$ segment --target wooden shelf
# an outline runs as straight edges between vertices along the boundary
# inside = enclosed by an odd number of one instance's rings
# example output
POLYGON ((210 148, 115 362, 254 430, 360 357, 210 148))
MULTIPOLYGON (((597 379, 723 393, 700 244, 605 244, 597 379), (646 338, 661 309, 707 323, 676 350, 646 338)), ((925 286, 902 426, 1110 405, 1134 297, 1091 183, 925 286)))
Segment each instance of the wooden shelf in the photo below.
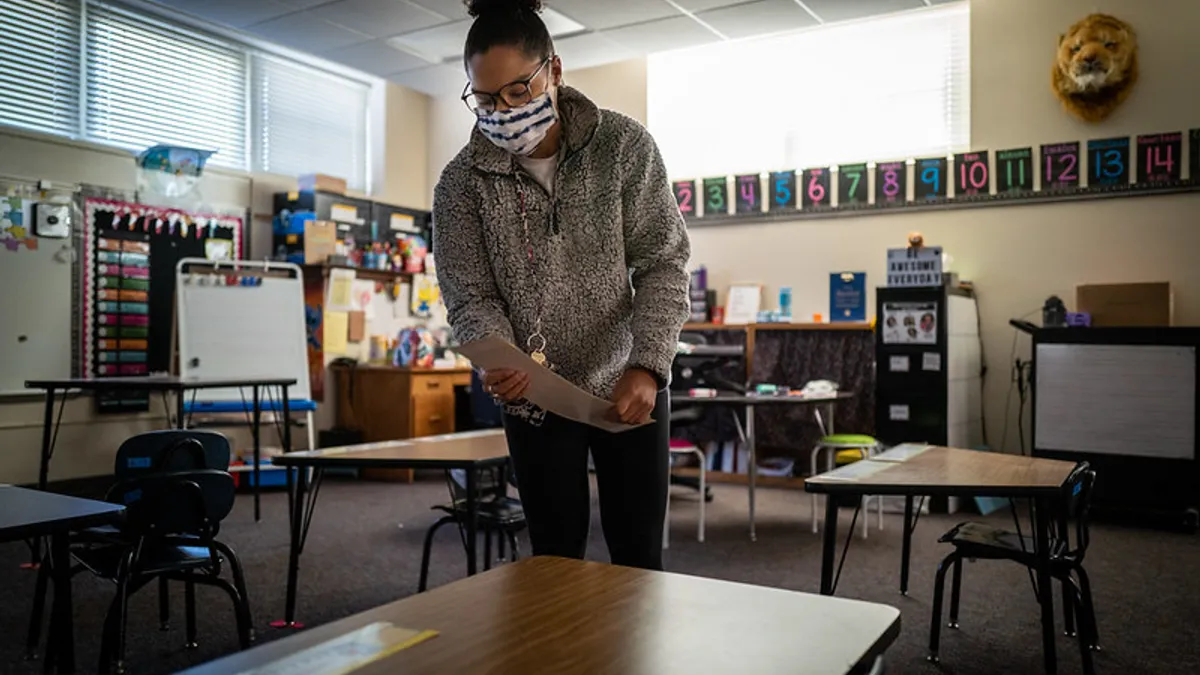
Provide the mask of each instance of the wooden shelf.
MULTIPOLYGON (((781 477, 757 475, 756 482, 757 487, 766 487, 787 489, 803 491, 805 481, 804 477, 781 477)), ((707 471, 705 480, 710 483, 719 484, 748 485, 748 475, 744 474, 715 471, 707 471)), ((684 467, 672 470, 673 475, 685 477, 698 478, 699 472, 697 468, 684 467)))
POLYGON ((387 283, 398 280, 405 281, 411 281, 413 273, 403 272, 397 272, 348 266, 309 264, 300 265, 306 276, 317 277, 328 277, 330 270, 337 269, 353 270, 357 278, 387 283))

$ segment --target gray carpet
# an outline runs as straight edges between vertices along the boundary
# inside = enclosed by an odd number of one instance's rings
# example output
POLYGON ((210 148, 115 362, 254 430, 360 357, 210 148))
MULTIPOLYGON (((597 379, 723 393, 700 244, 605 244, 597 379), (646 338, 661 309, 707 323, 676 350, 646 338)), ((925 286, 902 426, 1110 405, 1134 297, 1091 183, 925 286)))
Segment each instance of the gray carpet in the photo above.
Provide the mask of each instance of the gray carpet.
MULTIPOLYGON (((908 598, 898 595, 900 518, 891 514, 882 533, 873 528, 868 541, 854 538, 838 595, 891 604, 902 610, 902 634, 887 655, 889 673, 986 675, 1041 672, 1039 615, 1025 571, 1012 564, 983 561, 965 566, 960 631, 944 630, 941 668, 924 663, 935 564, 946 551, 935 539, 962 516, 923 516, 914 538, 912 589, 908 598)), ((302 564, 299 615, 310 627, 415 593, 424 531, 438 516, 428 506, 446 500, 444 483, 434 478, 411 485, 328 480, 323 490, 302 564)), ((1200 580, 1200 540, 1196 536, 1096 525, 1087 564, 1094 583, 1103 651, 1095 658, 1098 673, 1200 673, 1200 580)), ((760 490, 758 543, 747 541, 745 490, 719 485, 709 509, 707 543, 695 542, 696 495, 678 487, 672 510, 672 544, 666 560, 669 571, 810 592, 818 588, 821 540, 809 530, 807 495, 794 491, 760 490)), ((131 601, 128 655, 130 673, 169 673, 237 650, 233 614, 226 597, 214 589, 198 588, 200 647, 184 652, 182 589, 173 595, 174 629, 166 634, 157 630, 156 588, 150 586, 131 601)), ((287 554, 286 495, 276 492, 264 496, 264 522, 254 524, 250 496, 240 496, 234 512, 224 524, 221 538, 237 550, 247 570, 256 630, 261 642, 287 635, 266 625, 282 615, 287 554)), ((0 551, 0 673, 40 673, 40 664, 21 661, 34 574, 16 569, 28 553, 23 545, 5 544, 0 551)), ((95 670, 101 617, 113 588, 81 574, 76 583, 76 631, 81 673, 95 670)), ((465 575, 465 562, 453 531, 446 528, 435 549, 431 585, 445 584, 465 575)), ((1060 673, 1079 673, 1079 656, 1073 639, 1058 637, 1060 673)), ((596 523, 590 557, 603 561, 606 556, 596 523)), ((797 653, 794 668, 780 670, 804 673, 805 654, 797 653)), ((1002 524, 1011 521, 1005 513, 991 518, 1002 524)), ((842 534, 849 523, 850 511, 843 513, 842 534)))

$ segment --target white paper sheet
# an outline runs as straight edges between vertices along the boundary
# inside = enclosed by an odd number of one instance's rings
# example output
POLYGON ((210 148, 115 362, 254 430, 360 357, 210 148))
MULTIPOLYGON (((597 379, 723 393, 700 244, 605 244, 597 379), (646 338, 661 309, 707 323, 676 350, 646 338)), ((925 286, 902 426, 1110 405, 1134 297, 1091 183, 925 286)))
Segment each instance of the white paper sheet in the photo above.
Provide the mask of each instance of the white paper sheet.
POLYGON ((895 466, 893 462, 881 462, 872 460, 861 460, 818 475, 823 479, 853 481, 868 477, 890 467, 895 466))
POLYGON ((891 462, 903 462, 930 449, 932 445, 922 444, 905 443, 896 446, 880 454, 871 457, 872 461, 891 462))
POLYGON ((525 397, 531 403, 557 415, 611 432, 624 432, 638 427, 630 425, 610 421, 607 417, 613 403, 587 393, 546 367, 537 364, 526 354, 511 344, 499 338, 490 337, 458 347, 456 351, 468 357, 475 366, 486 370, 511 369, 526 373, 530 376, 530 385, 525 397))

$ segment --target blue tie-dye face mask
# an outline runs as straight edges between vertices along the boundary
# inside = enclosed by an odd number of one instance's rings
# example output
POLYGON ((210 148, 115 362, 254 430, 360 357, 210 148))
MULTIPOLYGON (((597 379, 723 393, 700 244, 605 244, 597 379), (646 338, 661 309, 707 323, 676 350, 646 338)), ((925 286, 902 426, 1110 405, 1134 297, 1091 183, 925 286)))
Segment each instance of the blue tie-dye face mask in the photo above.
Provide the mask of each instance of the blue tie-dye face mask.
POLYGON ((519 156, 529 156, 545 138, 549 130, 557 120, 557 112, 549 90, 524 105, 504 111, 496 110, 478 117, 477 124, 484 136, 497 146, 506 151, 519 156))

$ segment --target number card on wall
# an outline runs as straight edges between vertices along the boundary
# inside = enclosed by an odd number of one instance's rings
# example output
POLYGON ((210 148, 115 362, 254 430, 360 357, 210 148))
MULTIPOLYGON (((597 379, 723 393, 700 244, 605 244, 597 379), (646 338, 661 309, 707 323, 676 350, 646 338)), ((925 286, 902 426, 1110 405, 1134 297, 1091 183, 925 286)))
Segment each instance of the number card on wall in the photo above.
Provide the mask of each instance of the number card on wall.
POLYGON ((947 170, 947 158, 936 158, 918 159, 915 164, 914 199, 919 202, 943 199, 947 196, 946 174, 947 170))
POLYGON ((1189 133, 1190 162, 1189 167, 1189 176, 1192 181, 1196 182, 1200 182, 1200 129, 1191 129, 1189 133))
POLYGON ((770 193, 769 210, 774 211, 796 209, 796 171, 788 171, 772 172, 769 177, 769 187, 770 193))
POLYGON ((996 173, 997 193, 1022 192, 1033 191, 1033 162, 1032 147, 1000 151, 996 152, 996 173))
POLYGON ((1044 145, 1040 147, 1042 172, 1041 181, 1041 187, 1042 191, 1053 190, 1068 190, 1078 188, 1080 171, 1080 142, 1070 142, 1044 145))
POLYGON ((905 203, 907 196, 907 166, 904 161, 892 162, 877 163, 875 173, 875 205, 899 205, 905 203))
POLYGON ((867 164, 861 162, 860 164, 840 165, 838 173, 838 207, 843 206, 868 203, 867 164))
POLYGON ((1130 139, 1126 137, 1094 140, 1088 140, 1089 178, 1088 187, 1109 186, 1121 186, 1128 185, 1130 173, 1129 164, 1129 157, 1130 139))
POLYGON ((963 153, 955 155, 955 197, 967 197, 990 194, 989 169, 989 152, 985 150, 980 152, 963 153))
POLYGON ((728 215, 727 177, 722 177, 707 178, 703 180, 704 192, 704 216, 728 215))
POLYGON ((735 181, 736 189, 736 213, 745 214, 761 212, 761 178, 759 174, 737 176, 735 181))
POLYGON ((830 170, 825 168, 804 169, 802 176, 802 190, 803 198, 802 202, 805 209, 827 207, 831 206, 830 183, 830 170))
POLYGON ((1137 140, 1138 153, 1137 158, 1137 184, 1159 183, 1173 183, 1180 180, 1182 167, 1182 133, 1175 132, 1149 135, 1138 135, 1137 140))
POLYGON ((696 183, 693 179, 692 180, 676 181, 673 184, 673 189, 678 206, 681 213, 685 218, 697 215, 696 202, 696 183))

